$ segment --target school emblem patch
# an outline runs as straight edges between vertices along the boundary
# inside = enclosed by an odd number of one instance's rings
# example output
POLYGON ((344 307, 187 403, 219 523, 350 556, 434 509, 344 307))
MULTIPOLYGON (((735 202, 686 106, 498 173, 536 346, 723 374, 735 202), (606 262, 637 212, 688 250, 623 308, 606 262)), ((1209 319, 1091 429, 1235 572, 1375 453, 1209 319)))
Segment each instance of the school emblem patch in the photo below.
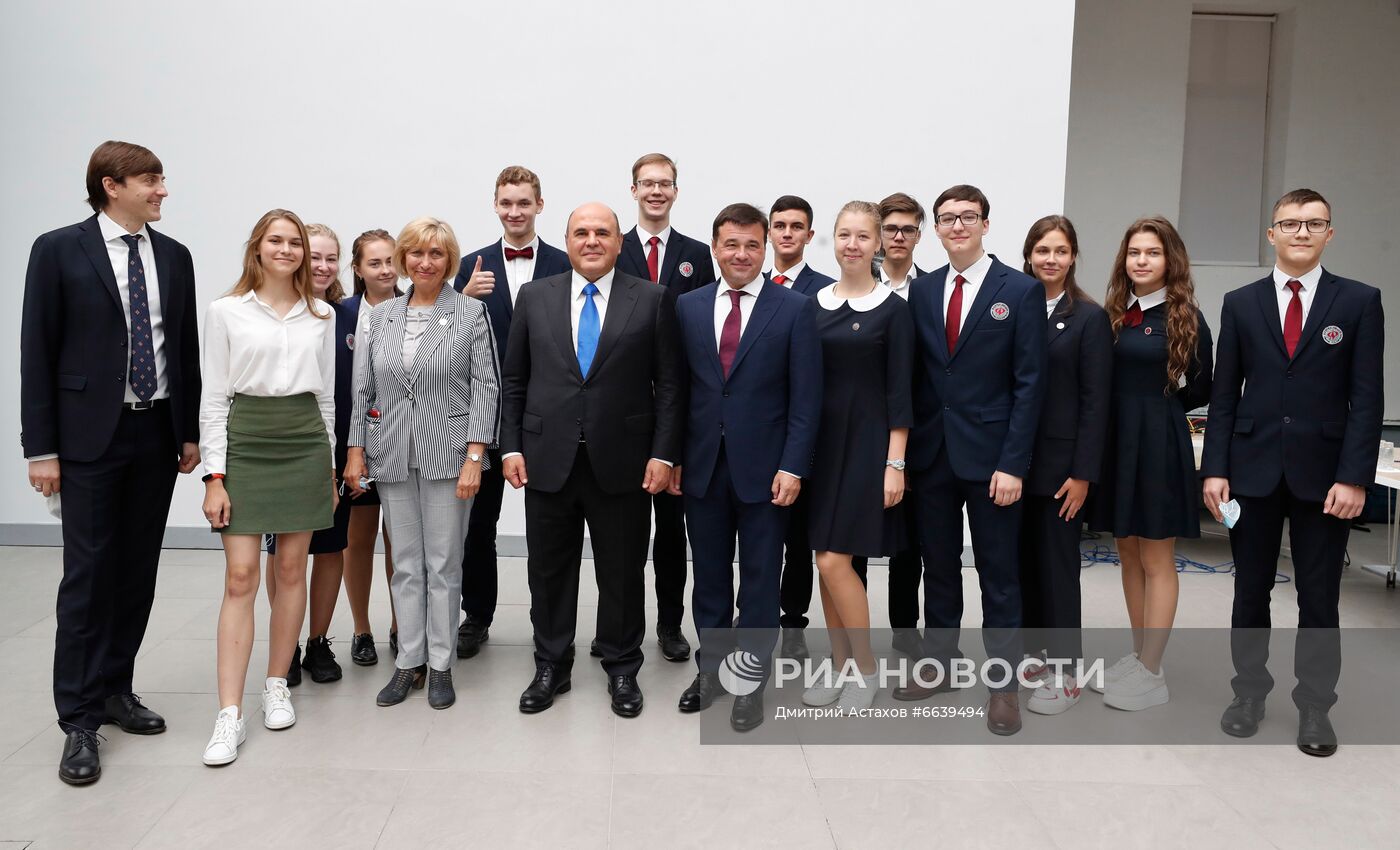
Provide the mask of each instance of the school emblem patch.
POLYGON ((692 276, 694 269, 693 265, 689 262, 681 262, 678 267, 678 271, 682 276, 687 278, 692 276))
POLYGON ((1324 342, 1330 345, 1335 345, 1341 342, 1343 338, 1343 332, 1337 325, 1328 325, 1322 332, 1322 338, 1324 342))
POLYGON ((1011 312, 1009 306, 1001 301, 993 304, 989 311, 991 316, 994 320, 1001 321, 1009 317, 1011 312))
POLYGON ((345 339, 345 343, 347 348, 353 351, 355 346, 355 335, 352 333, 346 335, 345 339))

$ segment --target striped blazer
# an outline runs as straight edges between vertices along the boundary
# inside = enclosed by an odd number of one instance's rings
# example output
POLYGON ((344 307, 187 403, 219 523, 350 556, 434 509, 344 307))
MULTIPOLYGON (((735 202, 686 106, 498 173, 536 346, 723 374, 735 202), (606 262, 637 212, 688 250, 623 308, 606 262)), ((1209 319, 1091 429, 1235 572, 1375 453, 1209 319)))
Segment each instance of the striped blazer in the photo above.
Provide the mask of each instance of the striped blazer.
POLYGON ((405 369, 402 356, 408 303, 415 289, 374 307, 363 335, 356 342, 354 365, 354 398, 348 445, 364 447, 369 476, 384 482, 402 482, 408 477, 408 450, 411 438, 416 466, 422 477, 433 480, 458 478, 470 443, 495 444, 499 430, 500 367, 489 319, 483 302, 455 292, 450 285, 443 285, 410 369, 405 369))

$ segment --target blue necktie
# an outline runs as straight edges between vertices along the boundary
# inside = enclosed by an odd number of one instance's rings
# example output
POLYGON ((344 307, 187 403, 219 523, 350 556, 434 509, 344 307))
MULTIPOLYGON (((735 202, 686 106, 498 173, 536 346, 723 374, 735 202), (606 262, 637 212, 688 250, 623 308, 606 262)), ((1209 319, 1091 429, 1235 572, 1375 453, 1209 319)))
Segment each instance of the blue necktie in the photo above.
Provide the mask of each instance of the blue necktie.
POLYGON ((593 297, 599 293, 596 284, 589 282, 583 289, 583 293, 586 297, 579 320, 577 348, 577 354, 581 375, 587 376, 596 351, 600 332, 600 317, 593 297))
POLYGON ((157 381, 151 320, 144 269, 138 248, 140 237, 136 235, 122 235, 129 249, 128 282, 128 292, 131 320, 131 346, 129 372, 129 384, 140 401, 149 401, 156 391, 157 381))

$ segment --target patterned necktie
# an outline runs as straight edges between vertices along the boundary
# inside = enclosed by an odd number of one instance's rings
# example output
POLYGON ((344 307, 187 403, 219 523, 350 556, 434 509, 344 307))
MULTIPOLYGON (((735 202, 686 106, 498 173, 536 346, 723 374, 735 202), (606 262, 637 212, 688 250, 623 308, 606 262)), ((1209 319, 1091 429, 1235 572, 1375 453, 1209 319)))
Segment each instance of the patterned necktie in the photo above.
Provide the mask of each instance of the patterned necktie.
POLYGON ((577 354, 581 375, 587 376, 596 352, 601 326, 598 310, 593 297, 600 292, 594 283, 588 282, 582 290, 586 298, 580 316, 578 328, 577 354))
POLYGON ((131 345, 129 369, 129 382, 133 392, 140 401, 149 401, 155 393, 157 384, 151 318, 144 269, 138 247, 141 237, 137 235, 122 235, 122 239, 128 245, 128 294, 131 322, 131 345))
POLYGON ((1301 282, 1295 279, 1289 279, 1285 285, 1292 291, 1291 299, 1287 307, 1283 325, 1283 336, 1288 355, 1292 359, 1302 334, 1303 310, 1300 296, 1301 282))
POLYGON ((656 236, 652 236, 648 241, 649 249, 647 260, 648 270, 651 282, 655 283, 659 281, 659 247, 660 239, 656 236))
POLYGON ((740 341, 742 316, 740 305, 740 299, 745 293, 741 290, 730 289, 727 294, 731 297, 731 309, 724 322, 719 344, 719 355, 724 376, 727 380, 740 341))
POLYGON ((948 353, 952 355, 955 349, 959 335, 963 294, 963 286, 967 281, 960 273, 954 278, 955 288, 949 301, 946 323, 946 337, 948 353))
POLYGON ((516 249, 508 247, 504 247, 504 255, 506 260, 509 261, 519 258, 526 259, 534 259, 534 249, 532 246, 521 249, 516 249))
POLYGON ((1135 328, 1141 325, 1143 321, 1143 312, 1138 301, 1136 301, 1124 312, 1122 325, 1131 328, 1135 328))

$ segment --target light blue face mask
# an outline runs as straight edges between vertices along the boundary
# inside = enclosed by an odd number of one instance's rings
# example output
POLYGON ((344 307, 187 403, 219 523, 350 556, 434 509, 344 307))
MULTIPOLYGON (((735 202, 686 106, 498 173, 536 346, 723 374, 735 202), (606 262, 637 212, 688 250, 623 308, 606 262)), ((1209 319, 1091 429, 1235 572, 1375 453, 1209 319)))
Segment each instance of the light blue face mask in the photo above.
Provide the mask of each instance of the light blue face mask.
POLYGON ((1232 529, 1238 521, 1241 515, 1241 507, 1236 499, 1232 499, 1227 502, 1221 503, 1219 507, 1223 523, 1227 529, 1232 529))

